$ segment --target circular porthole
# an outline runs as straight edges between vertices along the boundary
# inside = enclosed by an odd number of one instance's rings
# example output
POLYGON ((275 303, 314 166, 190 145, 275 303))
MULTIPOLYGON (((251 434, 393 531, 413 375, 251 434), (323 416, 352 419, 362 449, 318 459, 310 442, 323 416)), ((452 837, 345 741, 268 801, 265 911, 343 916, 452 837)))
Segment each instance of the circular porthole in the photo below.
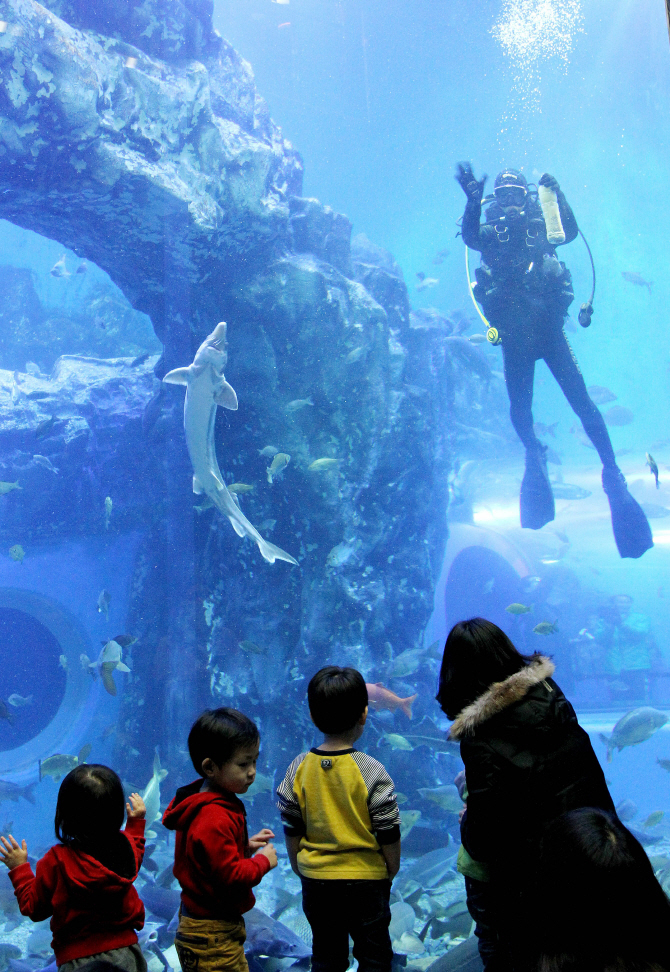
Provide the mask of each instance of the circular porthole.
POLYGON ((93 656, 90 640, 80 623, 62 606, 46 596, 21 589, 0 588, 0 778, 22 780, 34 779, 39 771, 39 760, 57 753, 77 753, 95 712, 100 683, 94 683, 79 661, 82 654, 93 656))

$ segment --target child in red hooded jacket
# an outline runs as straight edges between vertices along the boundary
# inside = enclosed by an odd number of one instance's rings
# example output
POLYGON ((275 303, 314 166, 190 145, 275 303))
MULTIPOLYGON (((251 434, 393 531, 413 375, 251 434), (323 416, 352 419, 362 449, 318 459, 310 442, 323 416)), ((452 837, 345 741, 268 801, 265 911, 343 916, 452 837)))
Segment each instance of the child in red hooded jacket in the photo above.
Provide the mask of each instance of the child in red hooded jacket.
POLYGON ((127 814, 126 829, 121 831, 125 801, 121 782, 114 770, 99 764, 81 764, 68 774, 60 785, 55 817, 55 832, 60 843, 51 848, 37 863, 35 875, 29 863, 26 840, 20 846, 12 835, 1 839, 0 858, 7 865, 21 913, 38 922, 51 917, 52 945, 60 972, 70 972, 94 959, 102 959, 129 972, 146 972, 147 965, 139 946, 136 932, 144 925, 144 907, 133 885, 143 859, 144 849, 145 805, 138 793, 132 793, 125 807, 127 814))
POLYGON ((256 725, 240 712, 228 707, 205 711, 192 727, 188 738, 189 752, 196 772, 203 778, 178 790, 162 818, 166 828, 176 831, 174 874, 182 887, 180 917, 175 946, 183 969, 201 972, 249 972, 243 948, 246 937, 243 913, 253 908, 255 901, 252 889, 277 862, 275 849, 269 840, 275 835, 267 828, 249 839, 244 805, 236 794, 245 793, 255 779, 260 737, 256 725))

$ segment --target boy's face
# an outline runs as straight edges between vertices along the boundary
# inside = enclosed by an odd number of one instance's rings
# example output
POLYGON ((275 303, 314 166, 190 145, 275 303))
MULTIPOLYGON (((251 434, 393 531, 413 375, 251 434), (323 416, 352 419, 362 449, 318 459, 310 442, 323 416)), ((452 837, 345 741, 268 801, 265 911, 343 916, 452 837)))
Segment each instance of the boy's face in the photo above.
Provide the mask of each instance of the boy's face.
POLYGON ((260 742, 242 747, 236 750, 232 758, 219 767, 209 758, 203 762, 203 771, 211 788, 239 794, 246 793, 256 777, 256 765, 259 754, 260 742))

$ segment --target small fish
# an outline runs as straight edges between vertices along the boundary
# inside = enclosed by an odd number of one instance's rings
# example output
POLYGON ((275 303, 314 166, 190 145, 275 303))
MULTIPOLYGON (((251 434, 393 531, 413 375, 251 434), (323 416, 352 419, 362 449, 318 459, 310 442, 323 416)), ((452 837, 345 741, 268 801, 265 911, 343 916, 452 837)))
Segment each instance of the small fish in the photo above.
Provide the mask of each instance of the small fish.
POLYGON ((96 662, 89 663, 89 669, 94 676, 100 674, 103 685, 110 696, 116 696, 117 690, 112 674, 115 670, 130 673, 130 669, 122 660, 122 649, 120 644, 112 639, 105 643, 96 662))
POLYGON ((620 406, 614 406, 603 413, 604 420, 609 426, 613 426, 619 427, 627 425, 634 421, 634 414, 627 408, 620 406))
POLYGON ((329 552, 326 559, 326 566, 333 568, 339 567, 348 562, 351 558, 356 556, 356 552, 361 543, 358 540, 352 541, 343 541, 332 548, 329 552))
POLYGON ((113 502, 111 497, 107 496, 104 502, 104 517, 105 529, 108 529, 112 511, 113 507, 113 502))
POLYGON ((270 776, 261 772, 257 772, 253 782, 246 792, 245 796, 253 801, 257 797, 264 793, 272 794, 274 791, 274 775, 270 776))
POLYGON ((556 438, 556 429, 559 423, 558 421, 550 425, 539 422, 534 423, 533 427, 536 435, 541 436, 551 436, 556 438))
POLYGON ((449 249, 444 249, 439 251, 438 251, 432 261, 433 265, 441 265, 449 254, 449 249))
POLYGON ((416 287, 417 292, 421 292, 425 290, 430 289, 438 285, 440 281, 436 278, 426 277, 425 274, 417 275, 419 278, 419 282, 416 287))
POLYGON ((665 759, 657 758, 657 763, 665 770, 670 772, 670 759, 665 759))
POLYGON ((55 278, 68 277, 71 275, 66 266, 66 256, 64 253, 50 270, 50 274, 55 278))
POLYGON ((267 649, 258 645, 254 642, 249 640, 245 640, 238 642, 240 648, 247 653, 255 654, 259 655, 266 654, 267 649))
POLYGON ((380 738, 377 746, 384 744, 391 746, 392 750, 409 751, 414 751, 414 748, 411 744, 408 739, 401 735, 396 733, 386 733, 384 732, 380 738))
POLYGON ((308 471, 323 471, 333 469, 339 465, 339 460, 333 458, 325 457, 313 461, 308 467, 308 471))
POLYGON ((401 840, 404 840, 421 818, 421 811, 417 810, 410 810, 406 811, 400 811, 400 830, 401 840))
POLYGON ((274 528, 276 524, 277 520, 275 519, 269 518, 262 521, 259 525, 258 529, 264 532, 271 532, 274 528))
POLYGON ((68 660, 66 654, 61 654, 59 657, 59 664, 63 669, 64 671, 68 672, 68 660))
POLYGON ((18 481, 14 482, 15 483, 0 481, 0 496, 5 495, 14 490, 18 489, 22 489, 18 481))
POLYGON ((270 484, 272 484, 274 478, 282 474, 284 470, 290 461, 290 455, 279 452, 274 457, 271 466, 267 468, 267 479, 270 484))
POLYGON ((296 399, 289 402, 285 405, 284 410, 290 414, 298 411, 308 406, 313 406, 313 402, 310 397, 305 399, 296 399))
POLYGON ((452 813, 458 813, 463 809, 464 805, 457 788, 454 784, 447 784, 445 785, 432 788, 421 788, 417 791, 422 798, 433 802, 443 810, 452 813))
POLYGON ((597 405, 602 405, 617 400, 617 396, 611 390, 604 386, 593 385, 588 387, 587 390, 592 401, 597 405))
POLYGON ((649 814, 649 815, 643 823, 642 826, 646 829, 653 828, 659 825, 663 819, 664 815, 663 811, 658 810, 649 814))
POLYGON ((531 607, 517 602, 513 602, 504 609, 508 612, 513 615, 522 615, 529 612, 533 609, 531 607))
POLYGON ((561 543, 570 544, 569 538, 566 532, 558 530, 554 530, 553 533, 558 538, 561 543))
POLYGON ((558 453, 548 445, 545 449, 545 457, 547 462, 556 465, 562 465, 562 461, 558 453))
POLYGON ((5 702, 0 698, 0 719, 6 720, 10 725, 13 723, 13 719, 12 715, 5 702))
POLYGON ((56 467, 54 467, 51 461, 48 457, 37 454, 33 456, 33 461, 38 465, 57 475, 58 475, 59 471, 56 467))
POLYGON ((492 578, 486 582, 482 590, 484 594, 492 594, 495 584, 495 578, 492 578))
POLYGON ((104 613, 107 621, 109 619, 109 609, 111 597, 109 593, 105 588, 100 593, 97 602, 97 609, 98 613, 104 613))
POLYGON ((22 787, 10 781, 0 779, 0 802, 11 800, 16 803, 22 797, 32 804, 36 802, 33 793, 34 782, 22 787))
POLYGON ((25 552, 23 548, 20 544, 16 544, 9 548, 9 555, 12 560, 19 563, 23 562, 25 556, 25 552))
POLYGON ((613 753, 615 749, 619 751, 628 746, 638 745, 647 740, 661 728, 669 722, 668 717, 663 711, 646 706, 637 708, 628 712, 616 723, 610 736, 600 733, 600 738, 607 748, 607 762, 611 762, 613 753))
POLYGON ((651 290, 653 281, 646 281, 638 272, 623 271, 621 275, 625 281, 637 286, 646 287, 651 295, 651 290))
POLYGON ((409 797, 405 794, 401 792, 396 792, 396 801, 399 806, 404 804, 409 801, 409 797))
POLYGON ((347 363, 351 364, 356 362, 360 360, 366 353, 366 349, 361 346, 353 349, 347 354, 345 359, 347 363))
POLYGON ((88 267, 86 260, 82 260, 78 266, 76 272, 77 275, 79 275, 87 273, 88 267))
POLYGON ((559 499, 576 500, 585 499, 592 495, 590 491, 583 488, 577 485, 566 483, 556 483, 552 482, 551 485, 554 497, 559 499))
POLYGON ((244 494, 250 492, 254 490, 254 486, 242 483, 234 483, 227 486, 228 491, 235 494, 244 494))
POLYGON ((147 351, 139 355, 132 359, 130 363, 130 367, 133 368, 138 367, 146 362, 152 355, 152 353, 147 351))
POLYGON ((28 360, 25 364, 25 372, 35 377, 39 377, 41 374, 41 370, 36 363, 28 360))
POLYGON ((656 462, 648 451, 646 454, 646 463, 655 479, 655 483, 656 489, 659 489, 659 475, 658 466, 656 462))
POLYGON ((274 457, 279 451, 277 448, 271 445, 267 445, 262 450, 258 450, 260 455, 264 457, 274 457))
POLYGON ((38 424, 35 430, 35 438, 39 440, 48 437, 56 423, 56 416, 51 416, 38 424))
POLYGON ((620 820, 625 823, 634 819, 638 813, 638 809, 634 802, 628 798, 616 805, 616 812, 620 820))
POLYGON ((469 336, 468 339, 472 344, 479 345, 484 344, 487 340, 487 336, 479 332, 469 336))
POLYGON ((546 636, 558 632, 557 621, 553 623, 543 621, 538 624, 532 629, 534 633, 546 636))
POLYGON ((88 744, 82 748, 77 756, 66 754, 56 754, 44 760, 38 760, 40 782, 47 776, 51 776, 56 782, 77 766, 85 762, 91 751, 91 746, 88 744))
POLYGON ((16 708, 20 708, 32 704, 33 700, 33 695, 29 695, 25 697, 22 696, 17 693, 13 693, 8 698, 8 704, 16 708))
POLYGON ((655 519, 664 518, 670 515, 670 509, 658 504, 648 503, 642 503, 641 507, 648 519, 655 519))
POLYGON ((80 664, 83 670, 88 672, 90 669, 90 659, 88 655, 84 653, 82 653, 79 658, 80 664))
POLYGON ((385 687, 380 683, 366 683, 369 703, 371 708, 376 711, 386 710, 394 713, 399 708, 411 721, 412 717, 412 704, 417 699, 417 694, 405 698, 401 698, 393 692, 385 687))

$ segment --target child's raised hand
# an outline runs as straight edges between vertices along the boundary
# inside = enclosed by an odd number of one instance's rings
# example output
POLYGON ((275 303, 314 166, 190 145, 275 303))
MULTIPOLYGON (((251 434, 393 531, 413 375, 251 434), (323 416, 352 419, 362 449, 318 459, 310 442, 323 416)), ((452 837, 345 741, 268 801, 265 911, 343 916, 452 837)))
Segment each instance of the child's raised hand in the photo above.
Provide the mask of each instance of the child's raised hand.
POLYGON ((277 866, 278 861, 276 851, 274 847, 271 843, 267 843, 259 852, 259 854, 267 857, 270 863, 270 867, 271 869, 277 866))
POLYGON ((131 793, 129 797, 129 801, 126 805, 127 816, 129 819, 134 818, 144 818, 146 813, 146 806, 141 796, 137 793, 131 793))
POLYGON ((260 832, 249 838, 249 849, 253 852, 257 851, 268 844, 268 843, 276 834, 268 828, 263 828, 260 832))
POLYGON ((8 841, 4 836, 0 837, 1 844, 0 851, 0 858, 7 866, 9 871, 28 861, 27 844, 25 838, 22 842, 21 847, 10 833, 8 841))

